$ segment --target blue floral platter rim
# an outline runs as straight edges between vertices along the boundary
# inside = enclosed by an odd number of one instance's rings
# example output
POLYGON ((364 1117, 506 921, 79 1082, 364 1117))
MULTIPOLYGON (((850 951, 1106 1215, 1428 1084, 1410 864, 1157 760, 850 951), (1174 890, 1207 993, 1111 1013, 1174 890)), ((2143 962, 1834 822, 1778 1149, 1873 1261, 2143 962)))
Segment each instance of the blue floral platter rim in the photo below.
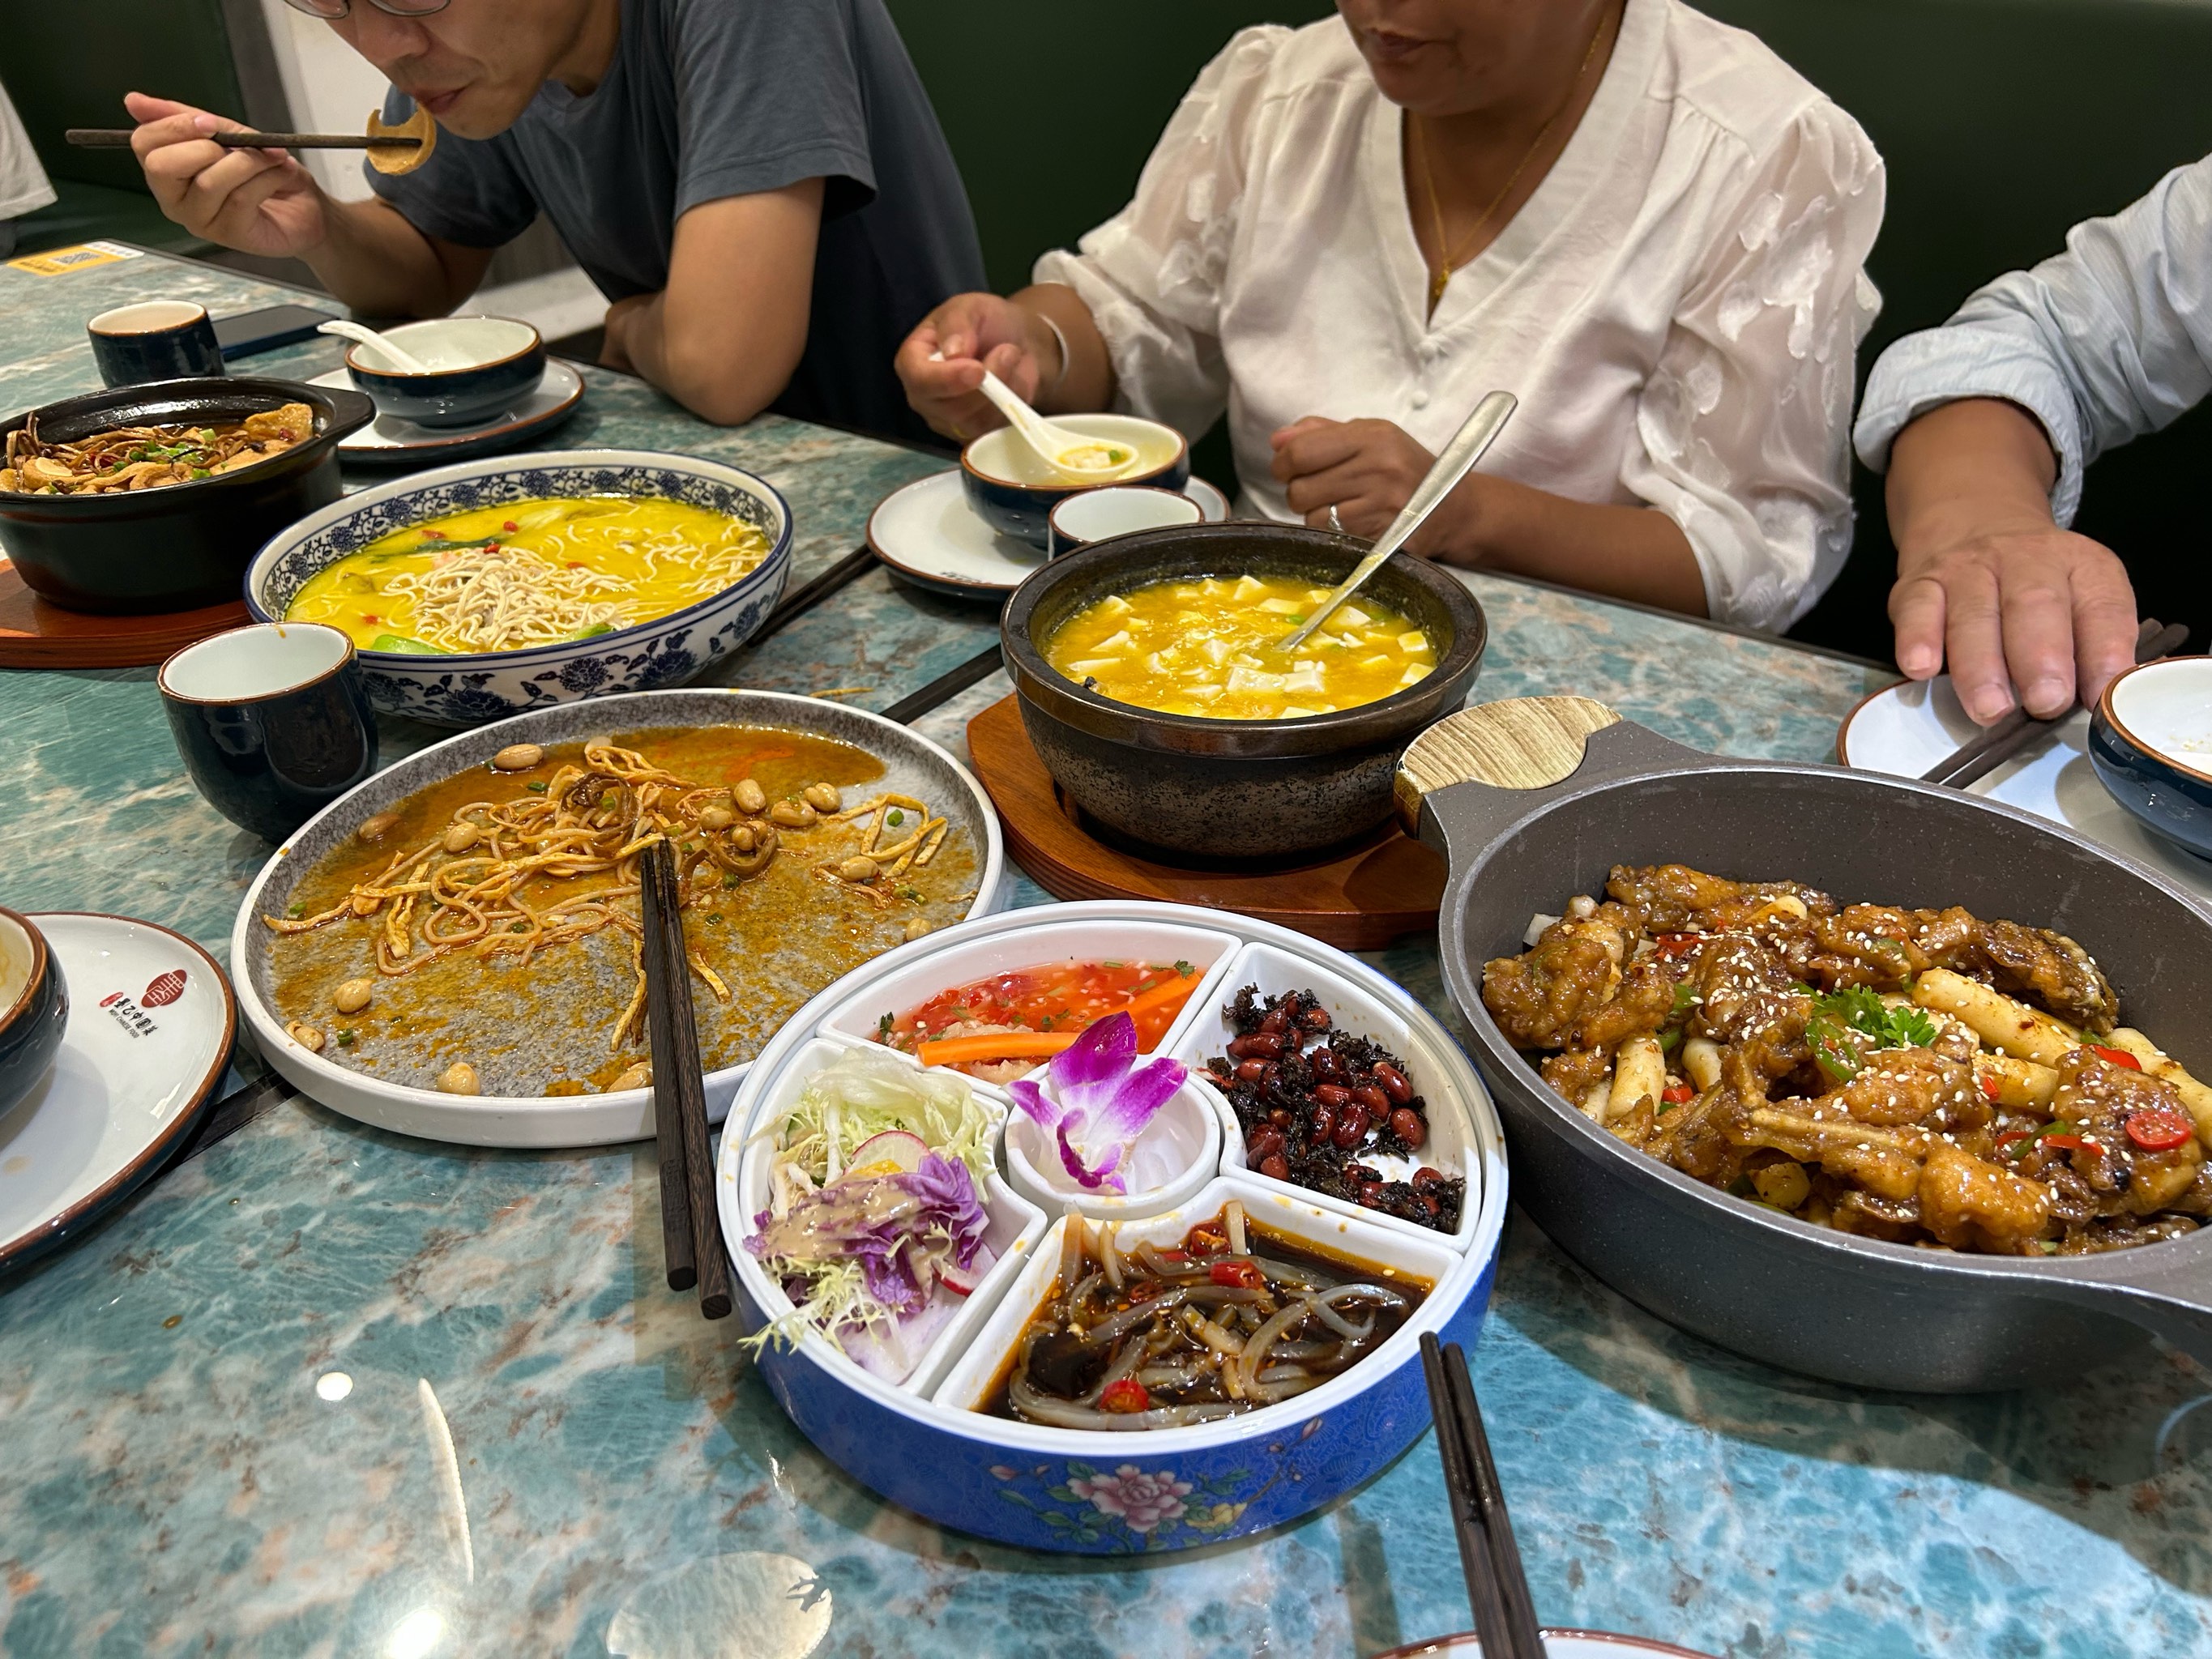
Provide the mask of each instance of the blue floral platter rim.
MULTIPOLYGON (((963 1386, 959 1359, 916 1389, 872 1376, 819 1332, 762 1352, 756 1363, 785 1412, 831 1460, 879 1494, 942 1524, 1028 1547, 1072 1553, 1158 1552, 1213 1543, 1310 1514, 1381 1470, 1428 1426, 1425 1387, 1414 1344, 1423 1330, 1472 1346, 1479 1335, 1496 1272, 1509 1190, 1503 1127, 1479 1071, 1434 1015, 1383 974, 1333 948, 1273 923, 1195 907, 1122 899, 1047 905, 975 919, 904 945, 855 969, 802 1006, 763 1050, 735 1098, 717 1164, 718 1210, 745 1327, 752 1330, 787 1304, 744 1245, 751 1228, 739 1171, 791 1068, 819 1038, 850 1041, 830 1023, 884 981, 939 955, 1067 922, 1146 922, 1206 930, 1298 957, 1317 980, 1344 980, 1405 1020, 1472 1125, 1464 1162, 1475 1223, 1462 1249, 1437 1236, 1452 1259, 1406 1327, 1361 1364, 1297 1400, 1204 1425, 1123 1434, 1012 1422, 935 1398, 963 1386)), ((991 1341, 1024 1275, 1017 1270, 974 1328, 991 1341)))
POLYGON ((585 652, 596 654, 641 641, 653 634, 701 623, 778 575, 788 561, 794 539, 794 517, 783 493, 759 476, 720 462, 665 452, 601 449, 529 452, 479 458, 407 475, 350 494, 286 527, 258 550, 246 571, 243 598, 254 620, 274 623, 308 578, 359 548, 415 522, 502 501, 605 492, 616 488, 611 474, 684 480, 678 489, 630 490, 684 500, 685 494, 721 493, 725 501, 690 503, 731 514, 773 533, 770 549, 756 567, 731 586, 679 610, 592 638, 497 652, 433 656, 358 649, 364 668, 414 676, 435 665, 466 667, 470 672, 536 665, 585 652), (280 599, 270 587, 287 556, 310 552, 319 556, 280 599), (597 473, 602 487, 592 492, 531 487, 525 477, 548 482, 556 474, 597 473), (773 511, 773 526, 726 503, 728 497, 773 511), (398 505, 417 502, 428 495, 442 499, 402 515, 398 505), (327 533, 331 539, 319 548, 309 545, 327 533))

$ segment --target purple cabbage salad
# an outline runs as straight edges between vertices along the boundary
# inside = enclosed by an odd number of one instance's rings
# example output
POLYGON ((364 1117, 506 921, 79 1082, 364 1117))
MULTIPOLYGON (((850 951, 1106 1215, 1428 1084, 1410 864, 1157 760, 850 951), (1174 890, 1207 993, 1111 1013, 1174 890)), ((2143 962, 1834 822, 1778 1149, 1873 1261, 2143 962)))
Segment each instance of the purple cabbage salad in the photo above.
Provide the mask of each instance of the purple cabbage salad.
POLYGON ((746 1247, 782 1285, 794 1308, 748 1339, 749 1345, 794 1344, 811 1328, 833 1336, 855 1361, 890 1382, 903 1382, 995 1258, 984 1239, 989 1223, 978 1188, 991 1167, 988 1116, 958 1073, 925 1071, 881 1052, 860 1050, 846 1055, 811 1079, 793 1110, 763 1133, 775 1142, 770 1207, 756 1215, 746 1247))
POLYGON ((1084 1190, 1126 1193, 1129 1154, 1148 1124, 1187 1079, 1187 1067, 1165 1056, 1138 1066, 1138 1034, 1131 1015, 1119 1012, 1091 1024, 1072 1046, 1053 1057, 1045 1070, 1043 1088, 1032 1076, 1007 1085, 1018 1107, 1054 1140, 1068 1176, 1084 1190))

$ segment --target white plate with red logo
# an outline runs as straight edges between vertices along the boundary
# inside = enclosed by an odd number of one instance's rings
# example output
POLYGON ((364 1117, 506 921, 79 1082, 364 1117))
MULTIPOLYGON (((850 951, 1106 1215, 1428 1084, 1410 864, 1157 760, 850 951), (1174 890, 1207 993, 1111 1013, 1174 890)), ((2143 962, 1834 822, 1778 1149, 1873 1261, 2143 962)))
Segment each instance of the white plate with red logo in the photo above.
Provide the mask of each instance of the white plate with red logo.
POLYGON ((236 1006, 230 987, 216 962, 190 939, 152 923, 96 914, 52 913, 32 915, 64 979, 69 1006, 65 1036, 52 1071, 0 1120, 0 1270, 19 1265, 81 1231, 153 1174, 187 1133, 222 1077, 236 1031, 236 1006))

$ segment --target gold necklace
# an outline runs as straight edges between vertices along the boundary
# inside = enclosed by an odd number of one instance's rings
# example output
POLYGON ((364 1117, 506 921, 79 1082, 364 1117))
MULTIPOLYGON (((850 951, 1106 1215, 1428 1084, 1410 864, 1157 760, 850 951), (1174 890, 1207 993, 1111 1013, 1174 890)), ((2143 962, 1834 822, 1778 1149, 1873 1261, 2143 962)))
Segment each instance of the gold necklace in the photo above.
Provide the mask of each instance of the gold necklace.
MULTIPOLYGON (((1588 73, 1605 31, 1606 18, 1602 15, 1566 96, 1541 128, 1503 187, 1478 217, 1462 246, 1471 252, 1477 237, 1502 204, 1508 198, 1556 124, 1571 103, 1583 77, 1588 73)), ((1417 143, 1417 155, 1431 210, 1440 264, 1430 284, 1429 310, 1433 313, 1460 261, 1448 246, 1446 228, 1429 160, 1426 141, 1417 143)), ((1414 128, 1415 137, 1419 140, 1421 130, 1418 125, 1414 128)))

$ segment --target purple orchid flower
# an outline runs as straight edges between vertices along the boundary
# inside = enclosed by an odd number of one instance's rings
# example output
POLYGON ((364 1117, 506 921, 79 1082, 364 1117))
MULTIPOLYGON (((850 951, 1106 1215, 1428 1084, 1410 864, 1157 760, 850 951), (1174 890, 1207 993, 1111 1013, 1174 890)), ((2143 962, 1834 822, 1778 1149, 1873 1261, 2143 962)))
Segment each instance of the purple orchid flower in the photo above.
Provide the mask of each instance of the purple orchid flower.
POLYGON ((1052 1094, 1028 1078, 1007 1085, 1019 1108, 1042 1129, 1054 1135, 1066 1171, 1085 1189, 1127 1191, 1118 1170, 1131 1147, 1156 1114, 1187 1079, 1187 1067, 1164 1056, 1137 1067, 1138 1039, 1133 1019, 1125 1011, 1092 1023, 1073 1045, 1051 1059, 1046 1070, 1052 1094))

